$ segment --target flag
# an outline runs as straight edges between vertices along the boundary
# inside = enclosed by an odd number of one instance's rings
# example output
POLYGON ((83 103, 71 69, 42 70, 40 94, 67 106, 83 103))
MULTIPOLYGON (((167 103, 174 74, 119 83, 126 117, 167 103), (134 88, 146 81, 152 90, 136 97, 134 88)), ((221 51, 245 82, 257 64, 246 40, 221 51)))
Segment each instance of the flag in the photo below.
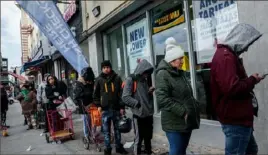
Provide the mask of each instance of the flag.
POLYGON ((63 18, 61 13, 55 3, 51 0, 42 1, 36 0, 17 0, 17 2, 22 9, 26 12, 39 28, 55 47, 72 66, 79 74, 83 68, 89 66, 87 61, 82 52, 82 51, 74 37, 68 25, 63 18))

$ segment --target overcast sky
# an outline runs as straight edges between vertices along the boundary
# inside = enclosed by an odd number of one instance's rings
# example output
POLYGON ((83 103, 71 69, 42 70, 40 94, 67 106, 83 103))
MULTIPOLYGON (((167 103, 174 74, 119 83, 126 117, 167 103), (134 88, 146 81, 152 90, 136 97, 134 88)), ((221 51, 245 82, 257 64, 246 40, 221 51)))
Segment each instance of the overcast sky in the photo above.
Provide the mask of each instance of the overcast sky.
POLYGON ((20 20, 21 16, 20 11, 18 8, 14 3, 14 1, 1 1, 1 47, 2 57, 8 58, 9 64, 8 62, 9 67, 21 66, 21 50, 20 31, 20 20))

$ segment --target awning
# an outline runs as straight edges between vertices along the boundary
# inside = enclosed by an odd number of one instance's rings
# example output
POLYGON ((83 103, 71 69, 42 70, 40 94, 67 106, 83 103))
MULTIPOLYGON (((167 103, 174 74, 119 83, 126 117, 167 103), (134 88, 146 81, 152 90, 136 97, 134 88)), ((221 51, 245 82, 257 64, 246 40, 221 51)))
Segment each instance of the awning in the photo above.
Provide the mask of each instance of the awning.
POLYGON ((22 67, 20 73, 23 73, 24 72, 31 67, 35 67, 40 65, 46 62, 50 59, 48 56, 43 56, 43 57, 37 60, 25 63, 22 67))

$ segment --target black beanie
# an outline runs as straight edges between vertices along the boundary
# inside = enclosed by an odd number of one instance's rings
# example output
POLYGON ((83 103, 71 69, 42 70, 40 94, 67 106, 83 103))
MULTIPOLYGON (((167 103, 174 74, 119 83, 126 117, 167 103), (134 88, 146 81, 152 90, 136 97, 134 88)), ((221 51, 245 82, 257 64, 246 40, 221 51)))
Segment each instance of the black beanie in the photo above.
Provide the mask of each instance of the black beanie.
POLYGON ((106 60, 101 63, 101 68, 106 67, 104 66, 112 68, 111 62, 108 60, 106 60))

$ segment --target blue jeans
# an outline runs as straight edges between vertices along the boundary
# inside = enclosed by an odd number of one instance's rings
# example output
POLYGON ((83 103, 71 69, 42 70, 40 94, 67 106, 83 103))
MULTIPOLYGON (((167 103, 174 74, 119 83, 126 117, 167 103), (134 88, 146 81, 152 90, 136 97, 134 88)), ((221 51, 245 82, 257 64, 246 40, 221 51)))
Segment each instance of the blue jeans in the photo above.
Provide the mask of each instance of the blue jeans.
POLYGON ((91 126, 91 120, 89 115, 87 114, 83 114, 82 117, 83 125, 83 129, 84 137, 88 137, 89 135, 89 129, 91 126))
POLYGON ((249 127, 240 126, 234 125, 222 125, 222 129, 225 135, 225 140, 226 138, 225 145, 225 154, 228 155, 242 155, 249 154, 253 155, 258 153, 258 146, 253 135, 253 129, 249 127))
POLYGON ((169 150, 169 155, 184 155, 186 154, 186 150, 189 143, 189 142, 192 132, 184 132, 186 133, 180 132, 166 132, 166 135, 169 142, 170 147, 169 150))
POLYGON ((102 116, 102 124, 104 136, 105 147, 108 149, 111 149, 111 122, 113 122, 114 129, 114 133, 116 145, 116 148, 120 148, 123 147, 121 143, 121 133, 119 132, 118 123, 120 119, 120 111, 108 110, 110 111, 106 110, 108 111, 103 111, 102 116))

